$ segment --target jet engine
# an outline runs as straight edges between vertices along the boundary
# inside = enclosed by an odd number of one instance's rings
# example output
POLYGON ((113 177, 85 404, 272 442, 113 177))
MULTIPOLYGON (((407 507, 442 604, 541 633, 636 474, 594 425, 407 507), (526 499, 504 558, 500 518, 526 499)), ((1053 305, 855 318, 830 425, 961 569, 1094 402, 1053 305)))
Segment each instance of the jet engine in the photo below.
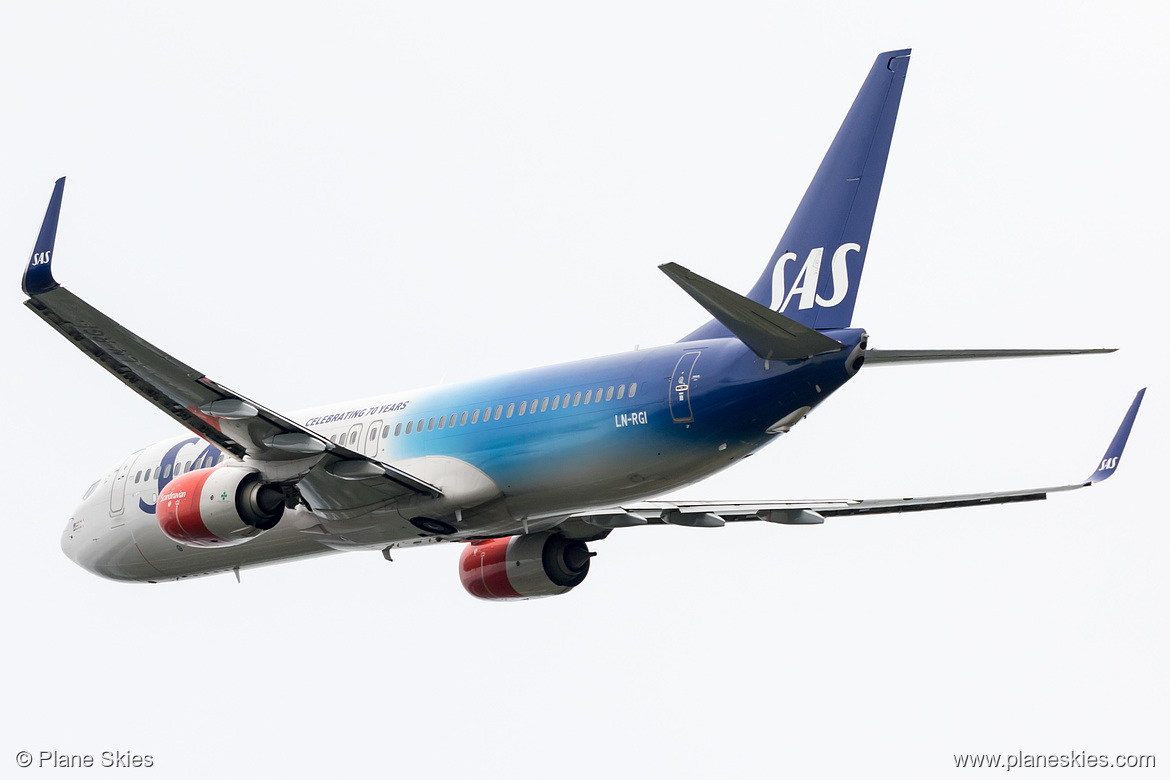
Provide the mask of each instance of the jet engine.
POLYGON ((473 542, 469 543, 460 556, 460 578, 465 590, 475 597, 490 600, 521 600, 561 594, 580 584, 588 573, 592 553, 582 541, 569 539, 558 533, 545 532, 535 534, 473 542))
POLYGON ((274 527, 282 517, 285 507, 284 491, 276 484, 262 482, 257 472, 235 467, 217 467, 191 471, 176 478, 167 484, 158 498, 156 516, 162 531, 170 538, 181 544, 198 547, 224 547, 240 544, 274 527))

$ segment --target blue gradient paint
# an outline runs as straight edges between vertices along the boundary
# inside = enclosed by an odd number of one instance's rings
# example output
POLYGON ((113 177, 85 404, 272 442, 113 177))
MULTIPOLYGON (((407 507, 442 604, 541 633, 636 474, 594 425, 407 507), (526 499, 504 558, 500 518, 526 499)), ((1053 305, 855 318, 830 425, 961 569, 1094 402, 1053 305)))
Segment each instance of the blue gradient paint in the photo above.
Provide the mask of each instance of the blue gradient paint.
MULTIPOLYGON (((446 456, 469 463, 487 474, 503 491, 513 514, 525 514, 529 509, 549 512, 586 505, 593 506, 651 496, 710 474, 778 437, 765 432, 771 424, 803 406, 816 407, 851 376, 846 363, 865 334, 859 330, 832 332, 848 349, 809 360, 767 364, 734 338, 691 342, 530 370, 478 382, 394 395, 410 399, 404 411, 312 427, 324 435, 336 435, 360 424, 363 439, 373 421, 391 427, 379 446, 378 458, 390 463, 427 456, 446 456), (668 400, 674 385, 672 373, 683 353, 699 351, 690 392, 693 422, 675 423, 668 400), (636 383, 636 396, 572 406, 575 394, 636 383), (568 395, 570 406, 519 415, 520 403, 568 395), (456 415, 456 425, 438 428, 438 418, 456 415), (423 432, 405 433, 406 425, 423 420, 423 432), (633 415, 646 422, 622 425, 622 418, 633 415), (476 424, 469 422, 475 409, 482 415, 476 424), (483 410, 491 408, 494 418, 484 421, 483 410), (506 410, 499 420, 494 419, 496 407, 506 410), (468 412, 468 423, 459 425, 462 413, 468 412), (509 404, 514 406, 512 418, 505 416, 509 404), (433 430, 425 430, 432 417, 436 420, 433 430)), ((327 416, 349 408, 377 406, 379 399, 365 399, 307 411, 301 420, 327 416)), ((362 450, 361 440, 352 448, 362 450)))

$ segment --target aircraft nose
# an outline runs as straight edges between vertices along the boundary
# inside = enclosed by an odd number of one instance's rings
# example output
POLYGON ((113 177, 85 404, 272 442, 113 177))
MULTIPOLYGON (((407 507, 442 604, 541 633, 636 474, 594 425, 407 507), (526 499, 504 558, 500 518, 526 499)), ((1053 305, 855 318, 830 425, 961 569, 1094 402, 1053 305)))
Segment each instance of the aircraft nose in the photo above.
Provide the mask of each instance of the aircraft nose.
POLYGON ((62 532, 60 543, 61 549, 66 556, 75 563, 81 564, 77 557, 78 545, 75 539, 83 524, 75 513, 68 520, 62 532))

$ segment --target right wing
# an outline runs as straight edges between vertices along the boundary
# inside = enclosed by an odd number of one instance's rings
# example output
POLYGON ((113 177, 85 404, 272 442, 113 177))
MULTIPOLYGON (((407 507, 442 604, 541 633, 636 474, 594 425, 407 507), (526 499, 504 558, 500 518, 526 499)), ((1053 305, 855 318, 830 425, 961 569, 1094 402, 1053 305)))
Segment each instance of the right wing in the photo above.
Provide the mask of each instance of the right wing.
POLYGON ((1079 489, 1104 481, 1116 471, 1145 392, 1144 388, 1138 392, 1115 435, 1095 471, 1083 481, 1061 486, 943 496, 876 499, 850 499, 799 501, 646 501, 575 515, 567 521, 574 525, 581 523, 603 529, 650 524, 667 524, 694 527, 719 527, 728 522, 756 521, 760 520, 789 525, 822 524, 827 517, 908 512, 1042 500, 1049 494, 1079 489))
POLYGON ((57 181, 34 249, 23 277, 22 290, 30 297, 24 304, 106 370, 192 432, 241 460, 246 459, 271 481, 298 481, 311 509, 342 510, 375 505, 408 495, 440 496, 438 488, 393 467, 340 446, 305 427, 226 388, 130 332, 58 284, 52 274, 52 258, 65 178, 57 181))

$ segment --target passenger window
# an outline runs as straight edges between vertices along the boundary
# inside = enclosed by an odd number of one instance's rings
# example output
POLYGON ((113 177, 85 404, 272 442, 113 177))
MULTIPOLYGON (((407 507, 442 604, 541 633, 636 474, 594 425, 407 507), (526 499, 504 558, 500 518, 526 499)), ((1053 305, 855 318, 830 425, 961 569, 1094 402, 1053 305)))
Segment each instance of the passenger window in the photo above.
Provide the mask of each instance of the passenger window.
POLYGON ((507 408, 506 417, 510 419, 513 415, 515 408, 515 403, 510 403, 507 408))
POLYGON ((191 470, 191 466, 192 464, 191 462, 187 462, 184 466, 184 472, 187 472, 191 470))
POLYGON ((138 484, 142 477, 142 472, 140 471, 136 473, 135 483, 138 484))
POLYGON ((601 402, 603 395, 603 390, 599 387, 595 392, 595 402, 601 402))
POLYGON ((607 401, 613 400, 614 390, 615 388, 612 386, 610 386, 607 391, 605 399, 607 401))
POLYGON ((449 418, 448 423, 448 427, 454 427, 456 421, 457 413, 452 413, 449 418))
POLYGON ((538 399, 533 399, 529 405, 529 412, 533 414, 537 412, 538 403, 538 399))
POLYGON ((416 432, 422 432, 425 421, 425 419, 418 419, 416 426, 416 432))
POLYGON ((501 417, 503 412, 503 405, 498 405, 495 410, 494 419, 498 421, 501 417))
POLYGON ((172 467, 169 463, 164 469, 163 474, 163 478, 165 479, 169 478, 171 474, 172 467))
POLYGON ((588 390, 585 394, 584 400, 584 404, 587 405, 589 404, 592 396, 592 390, 588 390))
POLYGON ((491 417, 491 406, 485 408, 483 416, 483 421, 488 421, 491 417))
POLYGON ((635 382, 630 385, 629 394, 629 398, 633 398, 635 395, 637 387, 637 383, 635 382))
POLYGON ((545 397, 542 401, 540 409, 541 412, 547 411, 549 403, 549 398, 545 397))
POLYGON ((406 433, 407 435, 411 434, 413 429, 414 423, 414 421, 408 421, 406 428, 406 433))
POLYGON ((395 427, 394 432, 394 434, 396 437, 400 435, 402 430, 402 423, 398 423, 395 427))
POLYGON ((478 408, 473 411, 471 419, 471 424, 473 425, 477 423, 480 415, 480 411, 478 408))
POLYGON ((446 416, 438 417, 438 426, 439 430, 445 429, 446 423, 446 416))
POLYGON ((623 384, 619 386, 617 394, 617 399, 620 400, 624 397, 625 393, 626 386, 623 384))
POLYGON ((553 396, 551 409, 555 411, 559 408, 560 402, 560 396, 553 396))
POLYGON ((461 426, 467 423, 468 416, 468 412, 465 411, 461 414, 459 423, 461 426))
POLYGON ((370 433, 369 431, 368 441, 374 441, 377 437, 378 432, 376 428, 371 428, 370 433))
POLYGON ((390 426, 388 424, 383 427, 382 434, 382 438, 384 439, 388 438, 390 430, 390 426))
POLYGON ((523 401, 520 406, 519 411, 519 416, 524 416, 525 414, 528 403, 527 401, 523 401))
POLYGON ((428 422, 427 427, 427 431, 431 431, 434 429, 436 421, 434 417, 431 417, 428 422))

